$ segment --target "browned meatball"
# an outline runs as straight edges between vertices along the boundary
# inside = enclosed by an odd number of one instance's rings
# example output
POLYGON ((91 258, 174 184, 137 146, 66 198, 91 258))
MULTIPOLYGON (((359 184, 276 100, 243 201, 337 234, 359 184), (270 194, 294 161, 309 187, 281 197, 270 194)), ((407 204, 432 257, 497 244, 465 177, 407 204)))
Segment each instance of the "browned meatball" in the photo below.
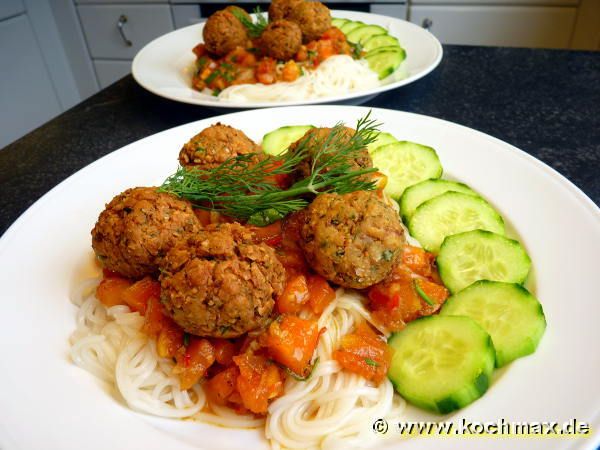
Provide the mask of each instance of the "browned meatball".
POLYGON ((234 5, 230 5, 223 9, 230 12, 239 19, 239 17, 243 17, 252 23, 252 19, 249 13, 242 8, 234 5))
POLYGON ((341 286, 360 289, 368 287, 381 281, 387 277, 401 258, 402 249, 405 243, 404 233, 397 213, 380 199, 375 192, 358 191, 344 195, 324 194, 318 196, 307 209, 305 221, 301 230, 301 244, 307 260, 313 269, 327 279, 341 286))
POLYGON ((279 60, 286 61, 292 59, 299 50, 302 44, 302 34, 300 28, 296 23, 284 19, 271 22, 265 29, 256 43, 259 49, 263 54, 279 60))
POLYGON ((249 138, 241 131, 229 126, 218 123, 205 129, 193 137, 184 145, 179 154, 179 161, 182 166, 195 166, 202 169, 210 169, 218 166, 228 159, 240 155, 261 152, 260 148, 249 138))
POLYGON ((273 0, 270 5, 268 11, 269 20, 271 22, 283 19, 289 19, 291 14, 292 10, 299 6, 305 0, 273 0))
POLYGON ((199 233, 196 238, 173 248, 168 254, 161 268, 161 300, 169 314, 185 331, 198 336, 233 338, 266 325, 273 310, 275 298, 284 290, 285 273, 272 248, 263 243, 253 244, 253 234, 240 224, 227 224, 211 225, 199 233))
MULTIPOLYGON (((301 138, 290 146, 289 151, 292 152, 298 151, 301 145, 305 146, 309 156, 301 162, 297 167, 296 179, 307 178, 310 174, 314 155, 318 151, 325 145, 329 145, 334 142, 347 143, 356 131, 347 127, 341 129, 340 137, 335 140, 329 137, 333 128, 314 128, 310 130, 301 138)), ((372 160, 366 147, 357 152, 357 157, 351 161, 349 161, 350 169, 355 170, 372 167, 372 160)))
POLYGON ((331 17, 329 9, 320 2, 304 2, 293 8, 288 19, 294 21, 299 25, 302 32, 304 43, 319 39, 331 26, 331 17))
POLYGON ((219 10, 209 17, 203 29, 203 37, 205 46, 208 51, 218 56, 223 56, 232 51, 237 47, 245 47, 248 41, 248 36, 246 27, 240 22, 230 10, 219 10))
POLYGON ((105 268, 109 269, 129 278, 137 278, 158 273, 158 262, 178 240, 185 239, 197 232, 201 226, 189 203, 170 194, 158 192, 156 187, 138 187, 125 191, 114 198, 100 215, 92 231, 92 247, 105 268))

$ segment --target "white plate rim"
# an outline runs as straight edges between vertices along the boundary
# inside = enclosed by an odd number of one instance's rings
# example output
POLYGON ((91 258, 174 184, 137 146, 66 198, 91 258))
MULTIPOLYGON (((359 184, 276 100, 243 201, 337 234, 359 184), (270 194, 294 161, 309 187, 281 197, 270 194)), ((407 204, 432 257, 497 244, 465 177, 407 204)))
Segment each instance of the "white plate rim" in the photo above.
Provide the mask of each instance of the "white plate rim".
MULTIPOLYGON (((436 126, 458 128, 465 132, 474 133, 480 137, 500 145, 519 157, 533 164, 553 180, 557 182, 584 207, 586 212, 600 225, 600 208, 576 186, 555 170, 523 151, 501 140, 470 128, 440 119, 413 113, 394 111, 393 112, 408 118, 413 117, 420 120, 426 119, 436 126)), ((120 149, 108 154, 83 168, 60 183, 37 201, 22 214, 0 239, 0 260, 1 262, 5 249, 13 238, 17 237, 20 227, 35 216, 36 212, 45 204, 52 201, 73 183, 86 175, 85 170, 105 163, 131 146, 138 145, 144 141, 151 139, 157 135, 152 135, 125 146, 120 149)), ((247 114, 252 111, 247 111, 239 113, 211 118, 178 126, 164 131, 169 132, 200 122, 223 120, 229 117, 247 114)), ((594 436, 586 442, 576 448, 595 448, 593 442, 600 442, 599 426, 593 428, 594 436)), ((332 111, 328 116, 337 117, 334 111, 349 108, 366 111, 371 108, 359 108, 332 106, 320 106, 319 109, 332 111)), ((0 443, 4 442, 7 448, 10 441, 6 441, 0 432, 0 443)), ((600 425, 599 421, 600 408, 594 418, 596 424, 600 425)), ((297 109, 307 109, 306 108, 282 108, 283 110, 292 112, 297 109)), ((375 118, 379 111, 387 111, 377 108, 372 108, 375 118)), ((92 376, 82 372, 82 376, 92 376)))
POLYGON ((207 96, 207 98, 193 98, 171 94, 147 81, 144 77, 143 71, 140 67, 147 53, 151 52, 154 45, 166 36, 172 35, 180 31, 198 27, 204 23, 195 24, 172 31, 151 41, 140 50, 133 59, 131 69, 132 75, 138 84, 151 93, 167 99, 188 104, 207 106, 226 109, 248 109, 268 107, 298 106, 312 104, 335 103, 346 102, 358 99, 368 99, 381 93, 407 85, 424 77, 434 70, 441 62, 443 55, 443 48, 439 40, 430 32, 410 22, 397 18, 371 13, 342 10, 331 10, 332 16, 354 20, 361 20, 368 23, 369 17, 398 23, 423 37, 423 42, 428 41, 435 56, 429 65, 423 70, 406 78, 370 89, 336 96, 311 99, 273 102, 261 102, 257 101, 249 102, 220 101, 207 96))

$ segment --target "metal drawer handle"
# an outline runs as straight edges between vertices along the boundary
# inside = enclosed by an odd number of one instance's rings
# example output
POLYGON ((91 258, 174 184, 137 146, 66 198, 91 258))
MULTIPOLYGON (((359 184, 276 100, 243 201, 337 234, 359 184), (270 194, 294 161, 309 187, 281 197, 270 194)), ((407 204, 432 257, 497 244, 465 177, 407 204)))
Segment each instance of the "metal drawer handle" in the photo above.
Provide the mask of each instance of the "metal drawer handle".
POLYGON ((121 15, 117 23, 117 27, 122 38, 126 46, 130 47, 132 46, 132 42, 126 37, 124 29, 124 24, 127 23, 128 19, 126 15, 121 15))
POLYGON ((424 18, 422 22, 422 28, 427 29, 425 30, 430 30, 433 24, 433 22, 431 19, 427 18, 424 18))

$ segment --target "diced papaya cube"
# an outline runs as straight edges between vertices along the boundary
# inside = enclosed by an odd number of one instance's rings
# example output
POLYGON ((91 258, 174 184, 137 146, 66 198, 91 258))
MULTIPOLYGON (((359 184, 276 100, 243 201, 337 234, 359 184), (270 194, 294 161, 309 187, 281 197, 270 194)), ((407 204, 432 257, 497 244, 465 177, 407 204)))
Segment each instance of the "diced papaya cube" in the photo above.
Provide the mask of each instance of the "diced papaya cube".
POLYGON ((308 279, 308 286, 309 298, 308 303, 313 313, 320 315, 327 306, 335 299, 336 295, 335 291, 324 278, 319 275, 311 275, 308 279))
POLYGON ((233 363, 233 356, 235 356, 237 348, 235 344, 228 340, 224 339, 213 339, 211 342, 215 350, 215 359, 219 364, 227 366, 233 363))
POLYGON ((203 386, 210 402, 220 405, 226 405, 229 398, 237 390, 237 379, 239 375, 239 371, 238 367, 234 365, 220 372, 207 381, 203 386))
POLYGON ((300 311, 309 298, 309 294, 307 281, 305 275, 295 275, 288 280, 282 293, 277 299, 276 303, 278 311, 283 314, 290 313, 295 313, 300 311))
POLYGON ((183 341, 184 331, 170 319, 164 322, 158 335, 157 342, 157 352, 159 356, 166 358, 174 358, 178 351, 183 345, 183 341))
POLYGON ((340 348, 333 352, 333 358, 345 369, 351 372, 356 373, 369 380, 379 383, 385 379, 391 361, 392 351, 383 340, 380 339, 367 323, 361 323, 353 333, 346 335, 342 338, 340 348))
POLYGON ((96 290, 96 296, 101 303, 107 307, 111 307, 116 305, 125 304, 123 298, 123 294, 133 283, 127 279, 116 276, 110 276, 112 277, 102 279, 96 290))
POLYGON ((265 356, 248 353, 244 353, 233 358, 240 371, 240 375, 237 379, 237 390, 241 398, 244 407, 256 414, 266 414, 269 402, 283 393, 283 375, 278 367, 268 360, 265 356))
POLYGON ((145 314, 147 301, 151 297, 160 298, 160 283, 149 277, 146 277, 136 282, 123 292, 123 301, 134 311, 140 312, 141 314, 145 314))
POLYGON ((319 336, 318 323, 313 320, 306 320, 295 316, 287 315, 283 315, 279 319, 272 322, 268 330, 266 340, 266 345, 270 356, 277 362, 283 365, 301 377, 307 376, 310 369, 309 365, 318 342, 319 336))
POLYGON ((195 337, 191 337, 188 345, 180 350, 177 354, 177 365, 172 372, 179 375, 181 389, 185 390, 190 388, 200 380, 205 374, 207 370, 215 361, 215 352, 214 348, 208 340, 195 337))

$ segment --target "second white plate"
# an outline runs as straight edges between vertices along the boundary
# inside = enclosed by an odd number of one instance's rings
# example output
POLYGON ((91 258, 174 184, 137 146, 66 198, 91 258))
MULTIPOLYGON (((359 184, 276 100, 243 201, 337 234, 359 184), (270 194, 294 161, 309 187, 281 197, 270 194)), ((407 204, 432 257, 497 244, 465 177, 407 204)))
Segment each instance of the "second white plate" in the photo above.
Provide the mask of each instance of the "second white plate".
POLYGON ((396 37, 407 52, 407 57, 393 74, 381 81, 380 85, 372 89, 328 97, 310 98, 298 101, 264 101, 241 102, 227 101, 193 90, 191 86, 191 81, 195 58, 192 50, 202 39, 203 23, 183 28, 164 35, 147 44, 136 56, 132 64, 132 75, 142 87, 155 94, 179 102, 222 108, 233 108, 237 109, 339 102, 353 104, 360 104, 378 94, 410 83, 430 73, 440 63, 443 53, 441 44, 431 33, 407 21, 375 14, 337 10, 332 10, 332 16, 382 26, 387 29, 392 36, 396 37))

